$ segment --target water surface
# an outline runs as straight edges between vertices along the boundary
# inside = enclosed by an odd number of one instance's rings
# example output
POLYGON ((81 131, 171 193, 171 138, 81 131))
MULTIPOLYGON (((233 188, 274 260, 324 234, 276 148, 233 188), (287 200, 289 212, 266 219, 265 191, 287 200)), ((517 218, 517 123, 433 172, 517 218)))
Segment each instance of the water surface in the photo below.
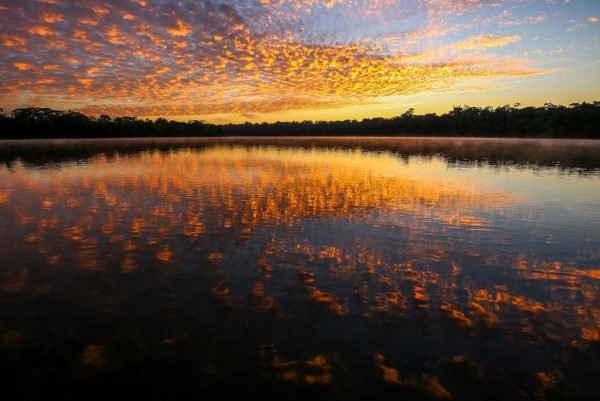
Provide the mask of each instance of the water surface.
POLYGON ((0 364, 5 382, 27 399, 52 391, 67 395, 104 395, 125 388, 150 397, 190 395, 218 399, 264 396, 352 399, 386 395, 410 399, 593 399, 600 391, 597 376, 600 358, 600 146, 592 141, 396 139, 231 139, 187 140, 19 141, 0 143, 0 336, 0 364))

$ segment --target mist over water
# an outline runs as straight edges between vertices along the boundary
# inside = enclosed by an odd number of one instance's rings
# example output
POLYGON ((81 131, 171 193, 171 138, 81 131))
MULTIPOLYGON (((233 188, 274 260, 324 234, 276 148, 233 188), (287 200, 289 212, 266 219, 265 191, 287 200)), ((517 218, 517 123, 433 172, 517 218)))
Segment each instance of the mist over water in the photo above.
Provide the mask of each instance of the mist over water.
POLYGON ((590 141, 391 139, 258 139, 5 142, 0 148, 0 236, 0 366, 9 385, 27 398, 51 389, 62 394, 83 394, 94 386, 102 394, 124 387, 152 396, 200 395, 219 400, 271 392, 282 397, 325 397, 348 399, 392 394, 410 399, 538 399, 593 398, 600 390, 596 376, 600 361, 600 185, 599 146, 590 141))

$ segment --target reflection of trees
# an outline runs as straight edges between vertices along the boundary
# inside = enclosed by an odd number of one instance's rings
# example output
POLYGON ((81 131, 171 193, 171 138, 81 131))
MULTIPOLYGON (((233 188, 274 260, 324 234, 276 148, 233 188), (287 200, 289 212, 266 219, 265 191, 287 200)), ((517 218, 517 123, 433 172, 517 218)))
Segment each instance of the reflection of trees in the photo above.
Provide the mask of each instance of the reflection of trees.
POLYGON ((396 154, 406 160, 411 156, 442 157, 452 166, 480 164, 492 167, 515 166, 526 165, 536 167, 553 167, 561 169, 574 169, 579 173, 600 168, 600 146, 593 141, 585 140, 488 139, 466 138, 323 138, 311 137, 265 138, 159 138, 75 140, 59 141, 11 141, 0 144, 0 160, 10 167, 19 159, 28 167, 53 166, 59 163, 84 162, 99 155, 111 159, 126 155, 137 155, 149 152, 156 152, 164 154, 180 149, 192 149, 201 150, 207 147, 218 146, 272 146, 309 149, 320 148, 358 149, 396 154))

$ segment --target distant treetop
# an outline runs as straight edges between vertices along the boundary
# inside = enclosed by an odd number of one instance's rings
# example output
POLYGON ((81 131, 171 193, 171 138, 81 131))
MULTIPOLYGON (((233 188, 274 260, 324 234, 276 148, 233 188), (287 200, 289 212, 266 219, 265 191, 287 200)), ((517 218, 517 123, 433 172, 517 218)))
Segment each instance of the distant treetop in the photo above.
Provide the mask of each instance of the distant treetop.
POLYGON ((215 125, 196 120, 181 123, 161 117, 154 120, 146 119, 142 120, 132 116, 113 117, 106 115, 91 117, 75 111, 63 111, 40 107, 18 108, 7 114, 0 108, 0 139, 72 138, 138 137, 245 136, 457 136, 502 137, 600 138, 600 101, 573 103, 567 106, 546 103, 541 107, 523 107, 518 103, 495 107, 455 106, 447 113, 441 115, 433 114, 417 115, 412 107, 399 116, 388 118, 369 118, 361 120, 253 123, 215 125))

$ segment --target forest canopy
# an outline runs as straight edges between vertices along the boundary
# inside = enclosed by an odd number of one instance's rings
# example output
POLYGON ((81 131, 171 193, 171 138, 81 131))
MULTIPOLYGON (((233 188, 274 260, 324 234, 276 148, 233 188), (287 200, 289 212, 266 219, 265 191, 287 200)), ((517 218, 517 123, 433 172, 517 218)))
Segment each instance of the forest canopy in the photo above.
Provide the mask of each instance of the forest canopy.
POLYGON ((17 108, 6 114, 0 108, 0 139, 76 138, 143 137, 292 136, 450 136, 560 138, 600 138, 600 101, 573 103, 567 106, 548 103, 541 107, 520 107, 519 103, 497 107, 482 107, 456 106, 448 112, 440 115, 434 113, 419 115, 411 108, 401 115, 390 118, 369 118, 361 120, 254 123, 216 125, 195 120, 183 122, 158 118, 153 120, 127 116, 115 117, 104 115, 97 117, 88 116, 75 111, 63 111, 37 107, 17 108))

